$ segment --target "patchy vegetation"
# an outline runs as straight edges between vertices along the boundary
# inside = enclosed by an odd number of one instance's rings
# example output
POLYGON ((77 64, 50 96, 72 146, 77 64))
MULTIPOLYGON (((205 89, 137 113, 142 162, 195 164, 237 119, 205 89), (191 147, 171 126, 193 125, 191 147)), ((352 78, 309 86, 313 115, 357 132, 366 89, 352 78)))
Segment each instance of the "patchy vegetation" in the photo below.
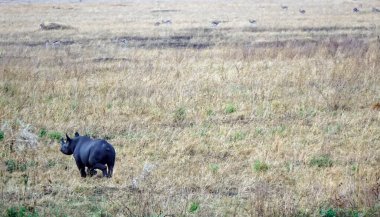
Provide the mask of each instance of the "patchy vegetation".
POLYGON ((51 131, 47 133, 47 137, 51 139, 52 140, 59 141, 62 137, 63 139, 63 137, 62 133, 55 131, 51 131))
POLYGON ((315 156, 311 159, 309 164, 312 166, 323 167, 331 167, 333 165, 333 161, 331 160, 330 156, 326 155, 321 155, 323 156, 319 156, 315 157, 315 156))
POLYGON ((5 133, 4 132, 0 130, 0 143, 3 139, 4 141, 5 135, 5 133))
POLYGON ((253 168, 255 172, 265 172, 269 169, 269 165, 264 162, 262 162, 258 160, 256 160, 253 165, 253 168))

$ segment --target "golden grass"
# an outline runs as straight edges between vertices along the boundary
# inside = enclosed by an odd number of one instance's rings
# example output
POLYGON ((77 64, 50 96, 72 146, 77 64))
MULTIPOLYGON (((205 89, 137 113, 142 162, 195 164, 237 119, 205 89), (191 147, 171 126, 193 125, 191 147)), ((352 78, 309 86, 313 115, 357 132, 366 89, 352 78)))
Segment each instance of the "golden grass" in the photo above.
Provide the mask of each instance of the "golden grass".
POLYGON ((302 4, 297 1, 288 1, 289 11, 280 10, 281 1, 179 1, 157 2, 144 1, 124 3, 78 3, 66 4, 0 5, 0 126, 5 135, 0 143, 1 215, 8 215, 12 210, 24 207, 43 216, 157 216, 161 215, 192 216, 321 216, 321 211, 331 209, 349 216, 356 212, 368 216, 379 216, 380 160, 380 113, 375 107, 380 101, 380 70, 379 14, 370 12, 376 1, 363 2, 360 14, 352 14, 352 8, 358 6, 358 2, 342 1, 321 1, 302 4), (37 148, 25 147, 19 141, 19 131, 25 128, 24 124, 30 124, 32 133, 38 135, 43 128, 49 133, 55 132, 72 134, 76 131, 99 138, 106 138, 115 146, 117 157, 113 179, 81 178, 72 158, 60 153, 58 143, 47 136, 41 137, 37 148), (38 25, 43 22, 57 22, 74 28, 65 30, 41 31, 38 25), (156 26, 154 22, 170 18, 173 24, 156 26), (247 19, 257 19, 257 27, 250 26, 247 19), (223 21, 218 27, 211 27, 211 20, 223 21), (303 16, 297 10, 302 7, 307 11, 303 16), (10 173, 11 160, 17 165, 10 173))

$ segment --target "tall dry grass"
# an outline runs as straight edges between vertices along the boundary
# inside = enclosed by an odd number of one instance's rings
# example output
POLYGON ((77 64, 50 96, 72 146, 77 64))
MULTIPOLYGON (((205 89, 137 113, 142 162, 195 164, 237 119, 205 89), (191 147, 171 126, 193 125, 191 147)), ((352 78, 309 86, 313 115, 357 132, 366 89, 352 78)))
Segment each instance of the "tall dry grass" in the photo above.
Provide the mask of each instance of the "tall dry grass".
MULTIPOLYGON (((290 1, 288 11, 282 11, 277 1, 253 4, 243 1, 231 3, 207 1, 194 4, 187 2, 146 2, 138 3, 1 5, 0 78, 0 124, 4 137, 0 142, 1 158, 1 215, 9 215, 15 212, 37 213, 42 216, 192 216, 319 216, 329 212, 339 216, 375 216, 379 215, 380 127, 379 111, 371 106, 380 101, 380 43, 377 39, 379 15, 367 12, 353 15, 350 8, 357 3, 320 1, 302 5, 294 1, 290 1), (91 178, 81 179, 72 159, 60 153, 56 139, 68 132, 71 136, 75 131, 98 138, 106 138, 115 146, 117 157, 114 177, 110 179, 91 178), (41 21, 59 22, 75 28, 67 30, 47 31, 37 30, 41 21), (33 134, 39 136, 36 148, 26 142, 33 134), (172 25, 154 26, 154 22, 170 18, 172 25), (247 20, 253 16, 252 10, 259 26, 250 26, 247 20), (209 23, 214 19, 225 21, 215 28, 209 23), (307 10, 305 16, 297 13, 300 6, 307 10)), ((367 1, 362 7, 369 7, 377 1, 367 1)))

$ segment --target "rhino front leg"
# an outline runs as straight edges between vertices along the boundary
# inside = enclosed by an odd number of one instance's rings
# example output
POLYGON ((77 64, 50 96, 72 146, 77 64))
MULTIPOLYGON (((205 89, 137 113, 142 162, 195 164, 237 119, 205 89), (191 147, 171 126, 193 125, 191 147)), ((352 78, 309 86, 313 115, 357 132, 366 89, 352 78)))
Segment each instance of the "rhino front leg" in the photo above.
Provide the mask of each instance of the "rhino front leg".
POLYGON ((85 179, 86 175, 85 167, 80 167, 82 168, 79 168, 81 176, 82 177, 84 177, 85 179))
POLYGON ((81 175, 81 177, 86 177, 86 174, 85 165, 81 164, 80 162, 76 161, 76 163, 81 175))

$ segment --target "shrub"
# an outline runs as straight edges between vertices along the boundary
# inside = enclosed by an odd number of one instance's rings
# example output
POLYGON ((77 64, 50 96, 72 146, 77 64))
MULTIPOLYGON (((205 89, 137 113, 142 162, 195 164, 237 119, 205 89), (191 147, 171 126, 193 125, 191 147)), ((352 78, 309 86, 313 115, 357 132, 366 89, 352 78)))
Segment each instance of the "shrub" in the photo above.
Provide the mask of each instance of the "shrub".
POLYGON ((2 141, 5 137, 5 135, 3 131, 1 129, 0 132, 0 141, 2 141))
POLYGON ((331 159, 328 155, 323 155, 321 156, 314 157, 310 160, 309 164, 310 166, 325 167, 331 167, 333 165, 333 161, 331 159))
POLYGON ((334 208, 331 208, 327 209, 321 209, 320 212, 321 217, 349 217, 370 216, 379 216, 375 213, 367 212, 359 212, 358 210, 354 209, 346 209, 334 208))
POLYGON ((91 215, 94 217, 98 217, 111 216, 109 215, 108 215, 107 211, 106 211, 103 209, 99 207, 96 206, 92 208, 94 213, 91 215))
POLYGON ((189 211, 191 213, 195 213, 199 208, 200 204, 197 202, 193 202, 190 204, 189 211))
POLYGON ((39 138, 42 138, 46 136, 47 134, 47 130, 44 128, 40 129, 40 130, 38 134, 39 138))
POLYGON ((17 165, 17 169, 23 172, 27 170, 28 165, 26 163, 18 162, 17 165))
POLYGON ((264 135, 264 133, 265 133, 263 128, 256 128, 255 131, 256 134, 259 135, 264 135))
POLYGON ((253 167, 254 171, 259 172, 264 172, 268 170, 269 169, 269 165, 264 162, 262 162, 258 160, 256 160, 253 165, 253 167))
POLYGON ((225 113, 228 114, 230 114, 236 112, 237 109, 236 108, 233 104, 228 104, 225 109, 225 113))
POLYGON ((182 107, 180 108, 176 110, 175 109, 174 116, 174 121, 175 123, 179 123, 184 121, 186 117, 186 112, 185 108, 182 107))
POLYGON ((12 160, 7 160, 6 159, 5 164, 7 168, 7 171, 11 173, 17 170, 17 163, 16 161, 11 159, 12 160))
POLYGON ((320 215, 323 217, 335 217, 337 216, 337 212, 333 209, 329 208, 331 209, 326 210, 322 209, 320 212, 320 215))
POLYGON ((208 109, 207 112, 207 116, 214 116, 215 114, 215 113, 212 109, 208 109))
POLYGON ((33 209, 28 209, 28 208, 24 206, 19 206, 21 207, 11 207, 7 209, 6 214, 7 217, 38 217, 39 215, 37 211, 33 209))
POLYGON ((298 210, 294 215, 294 217, 310 217, 311 215, 305 211, 303 210, 298 210))
POLYGON ((74 100, 74 101, 71 102, 71 107, 72 111, 77 111, 79 106, 79 102, 74 100))
POLYGON ((52 131, 47 134, 48 136, 48 138, 52 139, 50 140, 54 140, 58 141, 63 137, 61 133, 56 131, 52 131))
POLYGON ((213 163, 209 165, 209 167, 213 173, 217 173, 220 167, 218 164, 213 163))
POLYGON ((15 207, 11 207, 7 209, 7 215, 5 216, 10 217, 17 217, 18 215, 18 211, 15 207))
POLYGON ((107 109, 111 109, 112 107, 112 105, 113 104, 109 103, 106 105, 107 109))
POLYGON ((351 170, 354 172, 357 172, 358 170, 358 164, 354 163, 356 164, 354 164, 351 166, 351 170))
POLYGON ((16 171, 18 170, 23 172, 27 170, 28 166, 28 164, 23 162, 15 161, 17 160, 9 159, 11 160, 7 160, 6 159, 5 164, 7 168, 7 171, 11 173, 16 171))

